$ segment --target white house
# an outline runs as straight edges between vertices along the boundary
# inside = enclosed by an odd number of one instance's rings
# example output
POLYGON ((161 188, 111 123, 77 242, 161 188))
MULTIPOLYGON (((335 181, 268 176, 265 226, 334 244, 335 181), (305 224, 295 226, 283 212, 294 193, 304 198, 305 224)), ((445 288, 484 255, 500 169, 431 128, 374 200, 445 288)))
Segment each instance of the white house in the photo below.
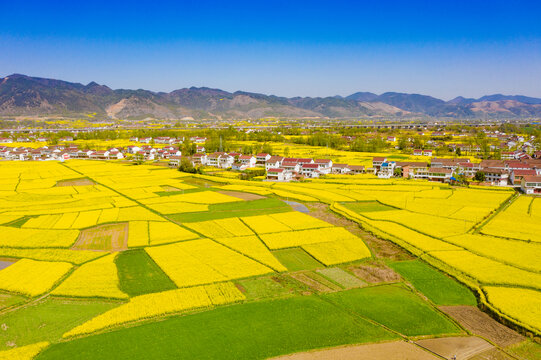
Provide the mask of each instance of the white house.
POLYGON ((302 165, 300 170, 302 175, 306 177, 313 178, 315 178, 320 176, 319 165, 314 163, 306 163, 302 165))
POLYGON ((291 179, 292 175, 292 174, 284 169, 280 168, 271 168, 267 170, 267 180, 276 181, 287 181, 291 179))
POLYGON ((529 194, 541 194, 541 176, 524 176, 522 179, 521 184, 521 188, 524 193, 529 194))
POLYGON ((256 164, 256 157, 252 155, 240 155, 238 158, 238 162, 239 162, 247 167, 244 168, 251 168, 255 166, 256 164))
POLYGON ((271 158, 271 155, 267 153, 258 153, 256 156, 256 166, 266 166, 266 162, 271 158))

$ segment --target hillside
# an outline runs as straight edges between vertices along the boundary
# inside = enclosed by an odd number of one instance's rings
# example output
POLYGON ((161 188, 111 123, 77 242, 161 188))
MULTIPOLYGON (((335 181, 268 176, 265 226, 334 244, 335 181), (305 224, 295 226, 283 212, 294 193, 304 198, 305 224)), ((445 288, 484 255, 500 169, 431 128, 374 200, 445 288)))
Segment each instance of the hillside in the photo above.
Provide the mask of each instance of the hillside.
POLYGON ((239 91, 233 93, 218 89, 192 87, 175 90, 169 93, 144 90, 113 89, 93 82, 86 85, 58 80, 33 77, 17 74, 0 78, 0 115, 8 116, 25 115, 55 115, 74 116, 90 113, 96 113, 103 117, 131 119, 140 119, 150 117, 161 119, 176 119, 188 116, 198 119, 205 118, 227 119, 240 118, 285 117, 299 118, 311 117, 346 118, 381 116, 392 117, 417 116, 463 118, 473 118, 487 115, 497 117, 534 117, 541 116, 541 99, 517 95, 509 96, 499 94, 486 96, 476 99, 469 99, 458 97, 448 102, 426 95, 389 92, 379 95, 367 92, 358 92, 346 97, 337 96, 321 97, 296 97, 290 98, 239 91))

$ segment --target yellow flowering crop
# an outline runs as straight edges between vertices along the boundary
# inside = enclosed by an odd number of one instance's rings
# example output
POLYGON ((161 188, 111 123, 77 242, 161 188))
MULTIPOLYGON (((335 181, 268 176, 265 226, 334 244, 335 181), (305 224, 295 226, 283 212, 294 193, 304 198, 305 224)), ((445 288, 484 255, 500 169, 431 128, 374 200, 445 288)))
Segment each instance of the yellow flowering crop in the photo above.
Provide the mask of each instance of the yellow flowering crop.
POLYGON ((74 212, 69 212, 71 213, 66 213, 62 214, 60 219, 54 224, 53 229, 70 229, 77 218, 79 214, 80 213, 74 212))
POLYGON ((42 350, 49 346, 49 342, 41 342, 33 344, 19 347, 8 350, 0 351, 0 360, 30 360, 37 356, 42 350))
POLYGON ((52 262, 38 261, 27 259, 23 259, 18 261, 14 264, 0 271, 0 289, 32 296, 40 295, 48 291, 57 282, 72 269, 72 265, 64 262, 52 262))
POLYGON ((117 221, 121 222, 126 221, 133 221, 137 220, 144 221, 142 220, 149 221, 166 221, 165 219, 158 215, 140 206, 135 206, 137 207, 132 207, 120 208, 118 216, 117 221))
POLYGON ((296 211, 292 212, 274 214, 270 214, 269 216, 294 230, 302 230, 316 228, 328 227, 332 227, 333 225, 321 220, 306 214, 299 212, 296 211))
POLYGON ((369 250, 360 238, 356 239, 353 239, 349 239, 341 240, 303 245, 302 248, 319 261, 327 266, 359 260, 364 258, 371 257, 371 254, 369 250))
POLYGON ((67 262, 75 264, 80 264, 94 259, 103 256, 103 253, 94 251, 82 250, 60 249, 56 248, 34 249, 3 248, 0 248, 0 257, 4 257, 27 258, 35 260, 58 262, 67 262))
POLYGON ((107 209, 103 209, 99 217, 98 222, 100 224, 106 223, 115 222, 117 221, 119 212, 119 208, 111 208, 107 209))
POLYGON ((118 283, 117 268, 114 262, 117 252, 84 264, 73 272, 70 276, 55 289, 53 290, 52 294, 57 295, 73 296, 78 297, 94 297, 117 298, 127 298, 128 296, 119 290, 118 283))
POLYGON ((147 204, 148 207, 160 213, 165 214, 187 213, 190 212, 201 212, 208 211, 208 204, 197 204, 182 202, 166 202, 164 203, 147 204))
POLYGON ((482 284, 493 285, 491 284, 500 285, 505 284, 529 287, 541 289, 541 274, 523 270, 483 257, 471 253, 467 251, 435 251, 430 253, 431 256, 441 261, 476 280, 482 284))
POLYGON ((241 222, 239 218, 228 218, 224 219, 220 219, 212 221, 217 225, 221 227, 235 236, 244 236, 253 235, 253 232, 242 222, 241 222))
POLYGON ((276 249, 301 246, 303 245, 324 242, 348 240, 351 239, 355 241, 360 241, 360 239, 343 228, 339 227, 327 227, 329 228, 314 229, 267 234, 260 235, 261 238, 270 249, 276 249))
POLYGON ((68 247, 72 245, 79 235, 79 231, 75 230, 50 230, 17 228, 13 227, 0 226, 0 246, 5 247, 68 247))
POLYGON ((541 292, 535 290, 507 287, 484 287, 483 289, 486 293, 488 302, 503 313, 515 319, 536 331, 541 333, 541 292))
POLYGON ((133 247, 139 247, 149 245, 149 233, 148 226, 149 226, 147 221, 129 221, 128 238, 128 247, 132 248, 133 247))
POLYGON ((251 236, 230 237, 217 239, 216 241, 240 252, 258 261, 279 272, 287 270, 274 256, 268 249, 259 239, 257 236, 251 236))
POLYGON ((94 210, 92 211, 86 211, 80 212, 77 218, 74 222, 71 227, 74 229, 78 229, 90 227, 95 226, 98 222, 101 212, 101 210, 94 210))
POLYGON ((206 308, 214 306, 243 300, 244 296, 240 292, 232 283, 221 283, 202 286, 198 286, 189 288, 172 290, 159 293, 149 294, 134 297, 126 304, 110 310, 71 330, 62 336, 67 337, 84 334, 89 334, 99 330, 130 322, 169 314, 197 308, 206 308))
POLYGON ((284 224, 267 215, 259 215, 257 216, 243 217, 240 219, 258 234, 265 234, 270 233, 288 231, 292 229, 284 224))
POLYGON ((199 238, 198 235, 187 230, 176 224, 169 222, 149 222, 150 245, 155 245, 160 244, 180 241, 199 238))
POLYGON ((200 239, 181 242, 168 245, 144 248, 146 251, 167 275, 180 287, 210 283, 227 280, 265 274, 273 271, 267 267, 209 239, 200 239))

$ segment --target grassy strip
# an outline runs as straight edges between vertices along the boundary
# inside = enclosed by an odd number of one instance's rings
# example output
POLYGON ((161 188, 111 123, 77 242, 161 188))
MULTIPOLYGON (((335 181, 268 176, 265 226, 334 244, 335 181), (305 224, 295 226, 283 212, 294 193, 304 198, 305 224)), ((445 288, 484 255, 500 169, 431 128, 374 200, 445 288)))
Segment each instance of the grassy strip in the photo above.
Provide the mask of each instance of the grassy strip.
POLYGON ((471 305, 476 306, 477 302, 475 296, 469 289, 447 276, 431 267, 425 263, 419 260, 413 260, 389 263, 389 266, 396 271, 433 302, 438 305, 471 305))

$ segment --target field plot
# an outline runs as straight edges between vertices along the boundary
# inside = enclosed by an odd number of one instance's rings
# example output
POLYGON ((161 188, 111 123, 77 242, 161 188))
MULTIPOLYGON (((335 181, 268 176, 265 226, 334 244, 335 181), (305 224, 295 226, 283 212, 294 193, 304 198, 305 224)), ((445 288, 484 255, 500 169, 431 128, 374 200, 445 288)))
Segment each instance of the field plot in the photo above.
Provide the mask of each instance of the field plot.
POLYGON ((88 359, 133 358, 143 351, 159 358, 168 359, 188 358, 209 359, 262 359, 289 353, 313 349, 314 345, 321 348, 340 345, 397 339, 396 335, 388 332, 382 328, 361 319, 354 319, 347 313, 313 296, 308 296, 257 302, 220 308, 211 311, 180 317, 175 317, 163 321, 52 345, 38 359, 51 359, 79 357, 88 359), (173 342, 178 346, 170 346, 173 342))
POLYGON ((89 229, 83 230, 75 244, 73 245, 72 249, 77 250, 91 250, 114 251, 125 250, 128 246, 128 225, 126 222, 121 224, 102 225, 89 229))
POLYGON ((365 316, 405 335, 417 335, 458 333, 461 331, 446 318, 426 304, 421 299, 411 292, 401 286, 389 285, 350 290, 343 292, 339 292, 325 295, 328 299, 365 316))
POLYGON ((506 287, 485 287, 482 289, 486 292, 488 300, 495 308, 524 324, 532 326, 534 331, 541 331, 541 293, 535 290, 506 287))
POLYGON ((0 350, 6 350, 13 346, 22 346, 31 344, 42 341, 54 342, 60 339, 63 333, 74 327, 83 323, 97 315, 119 305, 114 303, 92 300, 45 299, 17 311, 4 314, 0 316, 0 323, 5 324, 3 331, 0 332, 0 350))
POLYGON ((175 289, 175 285, 163 272, 144 250, 136 250, 124 251, 117 255, 115 262, 118 270, 119 284, 119 289, 130 296, 144 295, 143 294, 158 292, 175 289))
POLYGON ((242 300, 245 298, 235 286, 231 283, 219 283, 210 285, 173 290, 152 294, 143 295, 132 298, 129 303, 122 305, 96 317, 64 334, 63 337, 68 337, 78 335, 91 333, 101 329, 119 325, 130 322, 182 311, 197 308, 205 308, 225 304, 242 300))
POLYGON ((277 259, 290 271, 311 270, 324 267, 324 265, 319 262, 304 251, 300 248, 288 248, 290 249, 276 250, 272 252, 277 259))
POLYGON ((389 265, 416 288, 424 294, 437 305, 476 305, 477 303, 474 295, 464 286, 460 284, 426 264, 418 260, 395 262, 389 265))
POLYGON ((227 248, 211 240, 205 239, 182 242, 170 245, 145 248, 147 252, 160 267, 175 283, 179 287, 211 283, 221 281, 266 274, 272 272, 271 269, 249 258, 227 248))
POLYGON ((117 268, 114 262, 117 252, 84 264, 78 268, 63 282, 55 289, 52 292, 53 295, 57 295, 79 297, 91 297, 116 298, 121 299, 129 297, 119 289, 119 285, 117 273, 117 268))
POLYGON ((7 268, 0 271, 0 289, 11 292, 19 293, 24 295, 35 296, 40 295, 52 288, 55 283, 56 283, 72 269, 72 265, 68 263, 58 262, 54 262, 36 261, 28 259, 22 259, 7 268))

